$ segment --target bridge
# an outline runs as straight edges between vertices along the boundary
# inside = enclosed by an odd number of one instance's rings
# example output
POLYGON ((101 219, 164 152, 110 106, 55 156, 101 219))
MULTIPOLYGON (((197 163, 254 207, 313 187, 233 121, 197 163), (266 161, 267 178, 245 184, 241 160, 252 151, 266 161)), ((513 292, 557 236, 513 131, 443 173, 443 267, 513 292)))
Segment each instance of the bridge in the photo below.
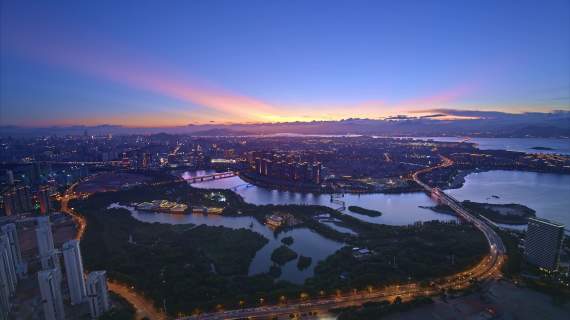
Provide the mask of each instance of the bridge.
POLYGON ((467 211, 460 203, 460 202, 437 187, 431 187, 420 180, 420 175, 431 171, 438 168, 444 168, 453 165, 453 161, 447 157, 441 156, 442 160, 442 163, 436 166, 422 169, 415 172, 412 176, 415 182, 419 185, 437 202, 449 207, 463 220, 474 225, 479 230, 484 234, 493 254, 502 255, 506 253, 505 247, 500 237, 496 233, 490 225, 483 220, 467 211))
POLYGON ((247 189, 251 187, 253 187, 253 185, 249 183, 244 183, 232 187, 230 190, 236 192, 240 189, 247 189))
MULTIPOLYGON (((436 166, 422 169, 416 172, 412 176, 415 182, 423 188, 435 201, 447 205, 462 219, 472 224, 483 233, 490 247, 490 252, 481 262, 472 268, 437 280, 435 286, 422 287, 420 283, 413 283, 359 291, 355 291, 351 293, 317 297, 311 299, 303 298, 293 301, 284 301, 280 304, 221 311, 179 318, 179 320, 196 320, 249 319, 264 319, 274 317, 289 317, 293 314, 297 315, 310 312, 322 314, 333 308, 345 307, 359 305, 369 301, 392 300, 397 296, 403 299, 411 299, 418 296, 431 296, 439 293, 445 289, 462 289, 471 286, 473 280, 483 280, 500 276, 500 267, 504 261, 506 250, 502 240, 488 224, 471 214, 461 206, 459 201, 448 195, 438 188, 433 188, 421 181, 420 175, 435 169, 453 165, 453 161, 442 156, 442 163, 436 166)), ((338 199, 331 198, 331 202, 338 199)))
POLYGON ((229 171, 228 172, 218 173, 194 177, 191 177, 185 180, 188 182, 191 183, 205 182, 206 181, 215 180, 237 176, 238 174, 237 172, 229 171))

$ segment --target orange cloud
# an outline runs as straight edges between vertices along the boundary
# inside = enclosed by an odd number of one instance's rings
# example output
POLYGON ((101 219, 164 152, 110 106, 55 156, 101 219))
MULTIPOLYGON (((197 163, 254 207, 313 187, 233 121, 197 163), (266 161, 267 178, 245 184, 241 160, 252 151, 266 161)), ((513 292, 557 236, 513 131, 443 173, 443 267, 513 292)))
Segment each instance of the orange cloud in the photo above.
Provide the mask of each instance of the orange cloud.
POLYGON ((264 115, 274 114, 279 111, 272 106, 256 99, 224 90, 194 83, 184 76, 160 66, 136 58, 137 54, 123 55, 114 55, 110 53, 118 50, 90 50, 77 46, 68 45, 64 43, 39 39, 32 41, 24 41, 25 37, 9 43, 22 54, 37 61, 57 65, 73 71, 87 74, 146 91, 187 102, 220 112, 224 118, 240 121, 249 120, 264 121, 264 115))
POLYGON ((457 86, 443 91, 433 95, 401 101, 393 106, 395 109, 406 110, 407 112, 411 112, 432 107, 440 107, 449 103, 455 101, 459 98, 464 96, 474 91, 479 85, 475 83, 470 84, 466 84, 457 86))
POLYGON ((183 101, 202 108, 198 112, 191 108, 184 110, 175 110, 164 108, 163 112, 152 112, 139 115, 119 116, 104 119, 94 118, 59 120, 61 122, 70 123, 80 121, 84 124, 92 124, 96 121, 129 125, 164 125, 180 125, 192 122, 208 122, 204 115, 212 115, 211 119, 224 122, 277 122, 327 120, 336 120, 353 117, 368 118, 384 117, 413 110, 435 107, 451 102, 473 90, 474 86, 459 86, 431 96, 407 100, 391 104, 377 99, 354 103, 342 103, 299 105, 285 105, 271 104, 258 99, 190 80, 190 76, 160 65, 153 61, 146 61, 134 54, 126 54, 124 49, 101 44, 96 49, 92 49, 76 44, 72 46, 54 36, 38 39, 32 32, 10 39, 10 45, 25 56, 46 63, 58 65, 70 70, 94 76, 127 86, 183 101))

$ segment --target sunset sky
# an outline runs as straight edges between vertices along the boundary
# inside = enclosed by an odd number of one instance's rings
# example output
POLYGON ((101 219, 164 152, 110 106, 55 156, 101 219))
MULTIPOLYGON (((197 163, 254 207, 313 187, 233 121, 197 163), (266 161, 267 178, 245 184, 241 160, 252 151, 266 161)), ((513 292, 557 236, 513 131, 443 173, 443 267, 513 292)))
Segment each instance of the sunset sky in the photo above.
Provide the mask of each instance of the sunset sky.
POLYGON ((43 1, 1 0, 0 57, 0 124, 29 126, 118 124, 130 126, 173 126, 194 123, 218 123, 332 120, 353 117, 377 118, 400 114, 422 114, 426 110, 437 108, 515 112, 533 111, 570 110, 570 1, 311 1, 43 1))

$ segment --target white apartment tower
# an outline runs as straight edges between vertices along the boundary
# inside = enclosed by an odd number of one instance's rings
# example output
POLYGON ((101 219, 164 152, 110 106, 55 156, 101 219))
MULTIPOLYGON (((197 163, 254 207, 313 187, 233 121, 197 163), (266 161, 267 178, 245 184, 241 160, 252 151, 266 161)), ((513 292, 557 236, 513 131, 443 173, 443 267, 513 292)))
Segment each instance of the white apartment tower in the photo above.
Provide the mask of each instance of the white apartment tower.
POLYGON ((61 291, 61 285, 60 272, 56 269, 51 269, 49 270, 45 270, 38 272, 38 279, 43 306, 44 316, 46 320, 65 320, 63 301, 61 291))
POLYGON ((53 235, 52 233, 51 224, 48 217, 37 217, 37 224, 36 233, 38 249, 42 268, 44 270, 48 270, 54 268, 60 268, 60 265, 57 253, 54 247, 53 235))
POLYGON ((7 319, 11 308, 11 298, 15 293, 17 282, 17 278, 11 253, 9 247, 9 241, 7 235, 4 234, 0 236, 0 319, 2 320, 7 319))
POLYGON ((87 293, 91 314, 92 320, 97 318, 110 309, 110 303, 109 301, 106 275, 106 271, 93 271, 88 274, 87 281, 87 293))
POLYGON ((81 304, 85 299, 86 295, 86 291, 81 253, 79 244, 79 240, 69 240, 63 244, 62 248, 64 259, 65 269, 70 295, 72 305, 81 304))
POLYGON ((12 258, 14 262, 14 267, 17 274, 20 278, 24 277, 26 272, 26 265, 22 258, 21 254, 21 250, 16 225, 12 223, 1 226, 1 233, 5 234, 8 236, 12 258))
POLYGON ((18 280, 16 273, 12 254, 10 244, 9 238, 5 233, 0 236, 0 289, 9 296, 13 296, 15 292, 18 280))

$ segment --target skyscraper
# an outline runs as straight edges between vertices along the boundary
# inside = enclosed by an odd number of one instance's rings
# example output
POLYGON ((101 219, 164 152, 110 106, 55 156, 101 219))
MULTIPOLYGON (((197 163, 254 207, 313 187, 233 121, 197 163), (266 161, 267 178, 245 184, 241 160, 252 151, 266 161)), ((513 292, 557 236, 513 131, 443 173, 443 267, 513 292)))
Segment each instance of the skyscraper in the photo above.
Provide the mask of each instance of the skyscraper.
POLYGON ((320 184, 321 182, 321 170, 322 166, 321 163, 314 163, 312 167, 312 182, 316 184, 320 184))
POLYGON ((53 236, 50 222, 49 217, 40 217, 36 218, 37 222, 36 235, 39 254, 40 259, 43 270, 46 270, 60 267, 58 257, 54 247, 53 236))
POLYGON ((21 251, 17 229, 15 223, 9 223, 1 227, 1 234, 5 234, 8 238, 10 246, 10 250, 14 264, 15 269, 17 274, 21 277, 25 274, 26 270, 25 264, 23 260, 21 255, 21 251))
POLYGON ((83 275, 83 269, 82 260, 79 243, 79 240, 69 240, 63 244, 63 248, 62 248, 64 259, 65 269, 70 295, 72 306, 83 302, 86 296, 85 281, 83 275))
POLYGON ((142 166, 144 169, 148 169, 150 166, 151 159, 150 158, 150 154, 148 153, 144 153, 143 155, 142 166))
POLYGON ((29 212, 32 210, 32 206, 30 188, 29 186, 21 186, 23 187, 18 187, 16 190, 16 197, 20 207, 20 211, 17 213, 22 212, 29 212))
POLYGON ((65 319, 62 295, 61 292, 61 274, 55 269, 48 270, 45 270, 38 272, 38 279, 41 295, 43 306, 44 316, 46 320, 63 320, 65 319))
MULTIPOLYGON (((2 283, 0 283, 0 320, 8 320, 9 312, 10 314, 11 304, 9 298, 9 296, 3 291, 1 287, 2 283)), ((2 281, 1 277, 0 281, 2 281)))
POLYGON ((5 209, 5 213, 7 216, 24 212, 29 212, 32 208, 30 189, 28 186, 21 186, 23 187, 12 188, 2 194, 5 209))
POLYGON ((564 237, 564 225, 559 223, 539 218, 529 218, 525 242, 525 254, 528 261, 533 264, 541 268, 551 271, 556 270, 559 264, 560 252, 564 237))
POLYGON ((8 236, 5 233, 0 236, 0 286, 3 288, 0 288, 7 296, 11 296, 15 294, 16 287, 18 281, 15 269, 8 236))
POLYGON ((2 194, 4 208, 4 212, 6 216, 10 216, 14 214, 16 214, 20 211, 14 191, 8 191, 2 194))
POLYGON ((14 179, 14 175, 12 170, 6 170, 7 180, 8 184, 11 186, 13 186, 15 182, 14 179))
POLYGON ((109 301, 106 275, 106 271, 93 271, 88 274, 87 281, 87 294, 92 318, 95 319, 102 315, 102 314, 110 309, 110 305, 109 301))
POLYGON ((40 186, 38 190, 37 194, 40 205, 40 213, 42 214, 46 214, 50 212, 52 208, 51 201, 49 197, 50 190, 49 186, 40 186))

